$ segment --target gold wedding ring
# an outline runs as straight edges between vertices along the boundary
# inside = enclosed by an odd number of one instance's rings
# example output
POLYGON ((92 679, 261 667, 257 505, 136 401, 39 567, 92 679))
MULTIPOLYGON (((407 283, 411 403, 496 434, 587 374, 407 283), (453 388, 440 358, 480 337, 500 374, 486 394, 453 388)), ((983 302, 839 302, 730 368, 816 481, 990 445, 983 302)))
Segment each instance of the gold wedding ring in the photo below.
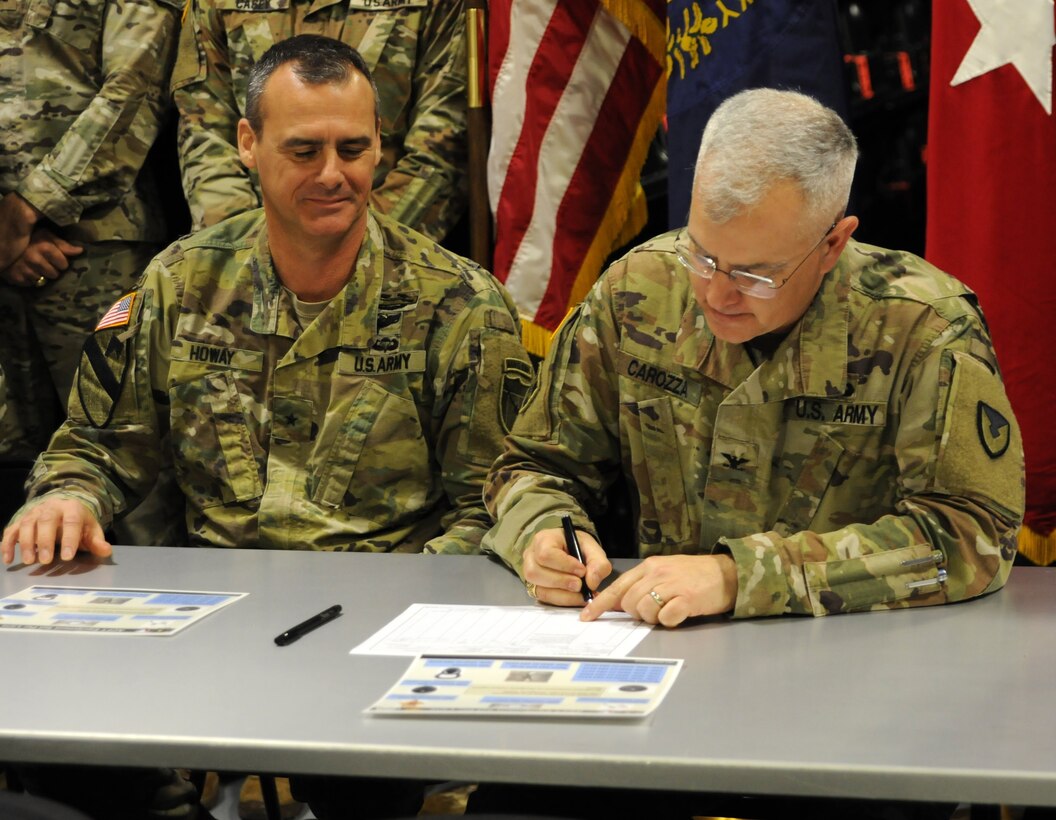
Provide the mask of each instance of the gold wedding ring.
POLYGON ((40 288, 47 284, 47 278, 42 275, 35 281, 35 287, 40 288))
POLYGON ((536 584, 532 582, 525 582, 525 588, 528 596, 534 600, 538 600, 537 593, 536 584))
POLYGON ((662 609, 667 602, 654 590, 648 593, 652 600, 657 604, 658 608, 662 609))

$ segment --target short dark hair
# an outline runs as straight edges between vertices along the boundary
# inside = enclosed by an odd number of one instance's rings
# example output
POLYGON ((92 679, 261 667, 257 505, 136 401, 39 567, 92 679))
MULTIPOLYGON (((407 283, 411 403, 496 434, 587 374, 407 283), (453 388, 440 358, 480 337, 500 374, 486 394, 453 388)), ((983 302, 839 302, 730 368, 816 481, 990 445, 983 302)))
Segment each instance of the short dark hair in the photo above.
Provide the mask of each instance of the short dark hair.
POLYGON ((283 64, 292 63, 295 75, 304 82, 313 85, 347 83, 355 71, 366 78, 373 92, 375 120, 380 118, 378 91, 368 66, 359 52, 354 48, 334 38, 311 34, 301 34, 279 42, 270 47, 252 67, 249 72, 245 116, 253 130, 259 134, 263 127, 262 97, 265 84, 272 74, 283 64))

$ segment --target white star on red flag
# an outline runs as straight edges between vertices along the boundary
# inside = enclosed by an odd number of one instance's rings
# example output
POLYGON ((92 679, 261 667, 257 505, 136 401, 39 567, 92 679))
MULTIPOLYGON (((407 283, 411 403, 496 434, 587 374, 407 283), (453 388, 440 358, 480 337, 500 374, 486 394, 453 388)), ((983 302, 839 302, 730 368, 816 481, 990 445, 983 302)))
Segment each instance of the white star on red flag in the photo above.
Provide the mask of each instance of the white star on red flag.
POLYGON ((1056 37, 1054 30, 1054 0, 966 0, 981 24, 981 29, 966 53, 950 85, 955 86, 1008 64, 1013 65, 1048 115, 1052 113, 1052 52, 1056 37))

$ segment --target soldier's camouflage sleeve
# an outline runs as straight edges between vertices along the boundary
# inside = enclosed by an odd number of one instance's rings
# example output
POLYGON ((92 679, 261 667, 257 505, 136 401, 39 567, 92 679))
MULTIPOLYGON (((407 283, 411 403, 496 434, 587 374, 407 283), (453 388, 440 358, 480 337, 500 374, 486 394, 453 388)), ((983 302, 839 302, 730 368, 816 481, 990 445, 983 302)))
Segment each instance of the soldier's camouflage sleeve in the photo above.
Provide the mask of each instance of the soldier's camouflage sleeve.
MULTIPOLYGON (((467 79, 464 8, 462 0, 431 3, 419 32, 417 65, 406 67, 412 86, 407 131, 394 166, 371 194, 374 207, 440 242, 459 218, 465 206, 468 192, 466 131, 467 109, 466 87, 467 79)), ((388 59, 411 60, 415 55, 394 52, 388 59)), ((388 92, 379 77, 379 94, 384 95, 388 92)))
MULTIPOLYGON (((790 613, 821 615, 860 610, 898 608, 964 600, 1002 588, 1011 569, 1026 500, 1021 434, 1004 390, 988 335, 977 315, 963 314, 922 345, 898 399, 899 420, 894 449, 899 472, 894 476, 878 469, 874 482, 894 481, 897 499, 891 513, 872 521, 851 523, 828 532, 803 531, 783 536, 773 531, 737 538, 721 538, 717 550, 730 552, 738 565, 739 589, 734 615, 744 617, 790 613)), ((827 488, 811 484, 831 474, 819 468, 814 476, 808 475, 801 488, 806 499, 822 497, 827 488)), ((860 486, 861 496, 868 496, 871 488, 860 486)))
POLYGON ((101 327, 114 310, 109 311, 85 343, 75 385, 68 402, 68 417, 35 464, 26 485, 29 499, 23 510, 37 503, 46 494, 58 494, 83 501, 106 529, 115 517, 139 503, 153 487, 165 458, 163 443, 169 424, 166 381, 169 367, 169 352, 182 286, 167 269, 162 256, 149 263, 139 288, 119 300, 130 299, 128 319, 101 327))
POLYGON ((232 215, 253 210, 261 204, 251 173, 241 162, 237 148, 237 125, 242 115, 236 98, 227 50, 226 33, 219 10, 211 3, 189 0, 188 10, 181 30, 176 65, 173 74, 173 99, 179 113, 177 141, 180 158, 181 178, 194 230, 213 225, 232 215))
MULTIPOLYGON (((167 98, 168 79, 176 43, 180 0, 112 0, 106 4, 101 43, 80 42, 78 32, 91 32, 91 28, 73 18, 67 22, 64 44, 56 47, 70 49, 70 64, 77 65, 76 51, 99 47, 103 58, 98 70, 103 82, 95 96, 41 161, 19 182, 16 191, 57 225, 68 226, 78 222, 83 212, 93 207, 116 204, 131 189, 158 131, 167 98)), ((48 2, 52 28, 59 27, 67 4, 48 2)), ((32 95, 35 78, 27 75, 27 92, 32 95)))
POLYGON ((484 501, 496 524, 482 542, 483 551, 496 554, 521 575, 523 553, 539 530, 561 527, 561 515, 570 514, 577 529, 598 535, 590 515, 602 513, 606 490, 620 473, 618 416, 619 394, 616 363, 612 355, 618 346, 608 290, 613 277, 602 277, 584 301, 566 319, 553 338, 547 357, 538 369, 536 386, 525 404, 511 435, 506 438, 504 451, 495 462, 485 485, 484 501))
MULTIPOLYGON (((449 326, 439 346, 434 388, 437 400, 434 406, 435 456, 440 467, 444 489, 453 506, 442 519, 443 534, 427 542, 426 551, 438 553, 479 553, 481 539, 492 523, 481 496, 488 469, 502 449, 503 437, 509 432, 534 382, 534 370, 520 341, 515 306, 505 290, 495 281, 479 289, 464 308, 449 312, 441 308, 437 319, 449 326)), ((482 271, 477 276, 491 278, 482 271)))
POLYGON ((808 344, 793 332, 769 362, 755 368, 740 346, 722 345, 711 337, 691 297, 679 295, 671 249, 658 240, 659 252, 639 254, 633 280, 625 260, 611 267, 557 334, 532 395, 487 480, 484 499, 497 522, 482 544, 520 572, 523 552, 538 530, 558 526, 560 513, 574 512, 577 527, 594 532, 589 519, 602 513, 609 483, 622 477, 630 486, 639 555, 728 552, 737 562, 739 586, 735 617, 831 613, 937 604, 968 599, 1002 587, 1011 568, 1025 498, 1022 444, 985 325, 962 287, 917 259, 853 251, 848 259, 880 259, 889 285, 849 293, 847 273, 810 310, 818 323, 808 344), (835 382, 810 384, 811 372, 832 374, 835 382), (903 278, 916 290, 902 298, 897 291, 903 278), (803 360, 804 353, 830 356, 827 362, 803 360))

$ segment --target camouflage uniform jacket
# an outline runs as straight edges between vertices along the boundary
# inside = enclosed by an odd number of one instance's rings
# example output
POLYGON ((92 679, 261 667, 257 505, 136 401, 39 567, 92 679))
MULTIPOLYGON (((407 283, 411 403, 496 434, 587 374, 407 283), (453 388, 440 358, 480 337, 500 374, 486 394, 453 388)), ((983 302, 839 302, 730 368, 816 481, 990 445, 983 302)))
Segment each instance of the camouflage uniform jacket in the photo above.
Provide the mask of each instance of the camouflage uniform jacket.
POLYGON ((236 127, 245 110, 248 70, 272 44, 305 32, 333 37, 359 49, 371 70, 379 91, 382 158, 375 175, 372 205, 436 240, 442 239, 460 215, 466 195, 464 173, 466 158, 466 67, 463 0, 190 0, 190 13, 184 24, 173 81, 174 98, 180 112, 179 145, 183 183, 195 226, 212 225, 233 214, 256 208, 261 204, 259 182, 240 162, 236 146, 236 127))
POLYGON ((484 477, 532 381, 532 368, 518 338, 514 307, 500 285, 486 272, 384 216, 372 214, 353 275, 347 285, 302 332, 291 299, 273 270, 262 212, 249 212, 173 244, 149 265, 139 289, 106 314, 86 344, 66 421, 37 463, 29 483, 32 497, 55 489, 86 501, 105 524, 146 494, 164 458, 171 459, 186 503, 186 526, 191 544, 233 547, 391 551, 477 552, 490 520, 481 500, 484 477))
POLYGON ((983 321, 969 290, 917 257, 851 242, 800 321, 757 368, 745 347, 713 337, 673 252, 673 233, 634 250, 611 268, 558 332, 536 388, 490 475, 484 498, 498 523, 482 545, 519 570, 521 556, 536 530, 557 525, 559 512, 575 512, 578 527, 595 532, 583 509, 596 511, 608 485, 621 473, 629 485, 640 555, 725 552, 734 557, 740 581, 734 616, 835 612, 929 604, 968 598, 1002 586, 1010 569, 1025 501, 1022 446, 983 321))
POLYGON ((66 237, 89 242, 102 240, 163 241, 163 225, 148 178, 136 179, 159 128, 176 41, 180 0, 3 0, 0 4, 0 195, 15 191, 63 230, 66 237))

